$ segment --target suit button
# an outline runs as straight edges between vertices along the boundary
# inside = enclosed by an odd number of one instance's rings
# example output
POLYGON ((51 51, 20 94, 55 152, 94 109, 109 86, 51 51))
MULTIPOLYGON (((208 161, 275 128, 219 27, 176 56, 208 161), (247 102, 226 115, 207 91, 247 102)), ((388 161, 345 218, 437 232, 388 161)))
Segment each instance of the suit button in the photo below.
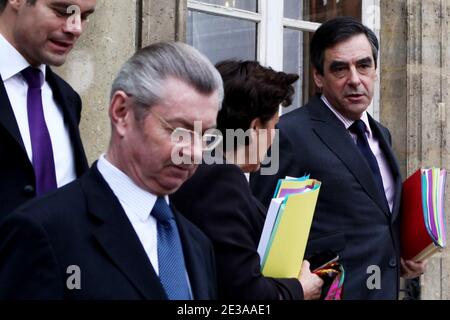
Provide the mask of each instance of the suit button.
POLYGON ((395 258, 391 258, 393 259, 390 259, 389 264, 389 266, 393 268, 397 267, 397 262, 395 258))
POLYGON ((24 193, 28 196, 34 196, 35 194, 35 188, 31 185, 26 185, 24 188, 24 193))

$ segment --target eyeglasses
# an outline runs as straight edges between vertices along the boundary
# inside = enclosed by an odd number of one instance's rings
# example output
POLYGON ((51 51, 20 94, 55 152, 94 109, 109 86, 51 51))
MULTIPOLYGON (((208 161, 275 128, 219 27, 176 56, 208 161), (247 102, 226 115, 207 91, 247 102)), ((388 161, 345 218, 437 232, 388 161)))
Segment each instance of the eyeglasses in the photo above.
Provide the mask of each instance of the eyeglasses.
POLYGON ((222 135, 218 134, 214 134, 206 133, 202 135, 195 131, 186 129, 181 127, 175 128, 172 126, 158 114, 152 110, 148 111, 157 118, 168 128, 172 131, 171 137, 173 142, 179 145, 191 145, 195 143, 195 141, 201 141, 201 147, 203 152, 207 151, 211 151, 215 149, 219 145, 222 140, 222 135))

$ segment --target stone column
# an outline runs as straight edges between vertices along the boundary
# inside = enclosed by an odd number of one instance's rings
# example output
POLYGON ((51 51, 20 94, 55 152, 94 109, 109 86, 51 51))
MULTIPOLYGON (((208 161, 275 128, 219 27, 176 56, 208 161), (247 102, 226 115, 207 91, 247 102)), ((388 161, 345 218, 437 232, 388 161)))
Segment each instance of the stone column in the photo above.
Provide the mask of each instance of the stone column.
MULTIPOLYGON (((393 148, 398 159, 402 176, 406 177, 407 143, 407 55, 407 45, 406 0, 398 1, 380 0, 380 25, 381 27, 380 34, 380 121, 390 130, 392 137, 393 148)), ((399 298, 404 299, 408 296, 413 296, 418 293, 412 292, 403 293, 403 289, 410 289, 402 279, 401 284, 402 292, 399 298)))
MULTIPOLYGON (((406 159, 407 173, 411 174, 420 167, 429 166, 441 166, 450 169, 450 151, 448 143, 450 137, 448 113, 450 102, 448 91, 448 71, 446 62, 450 57, 447 48, 450 36, 448 23, 449 3, 445 0, 432 0, 428 1, 414 0, 407 0, 407 21, 408 25, 407 60, 407 155, 406 159)), ((450 263, 449 251, 448 250, 434 256, 428 261, 428 270, 422 278, 422 299, 450 299, 449 267, 450 263)), ((447 221, 449 221, 450 197, 447 189, 446 205, 447 221)))
POLYGON ((406 174, 406 160, 407 132, 406 128, 407 116, 407 52, 406 48, 407 44, 406 4, 405 0, 400 1, 380 0, 380 7, 381 24, 380 39, 380 119, 383 124, 389 128, 392 136, 395 153, 399 161, 401 171, 403 178, 406 174))
MULTIPOLYGON (((450 138, 448 112, 450 104, 447 61, 450 57, 450 51, 446 49, 449 42, 450 30, 448 25, 450 1, 444 0, 401 0, 397 1, 381 0, 381 98, 380 119, 392 132, 394 149, 399 159, 403 176, 407 177, 420 167, 429 166, 440 166, 450 169, 450 152, 448 142, 450 138)), ((450 287, 449 270, 450 260, 449 251, 447 250, 429 260, 427 273, 421 277, 422 299, 450 299, 450 287)), ((449 190, 447 190, 446 209, 448 222, 450 214, 449 190)))
POLYGON ((180 41, 185 42, 186 36, 186 24, 187 0, 142 0, 142 29, 141 38, 143 47, 152 43, 163 41, 180 41))
POLYGON ((122 64, 136 51, 137 43, 137 6, 138 0, 98 0, 95 13, 90 17, 85 31, 64 66, 56 70, 81 96, 83 103, 82 119, 80 128, 83 141, 89 161, 94 161, 106 148, 109 141, 110 131, 109 121, 107 112, 109 104, 109 91, 113 80, 122 64))

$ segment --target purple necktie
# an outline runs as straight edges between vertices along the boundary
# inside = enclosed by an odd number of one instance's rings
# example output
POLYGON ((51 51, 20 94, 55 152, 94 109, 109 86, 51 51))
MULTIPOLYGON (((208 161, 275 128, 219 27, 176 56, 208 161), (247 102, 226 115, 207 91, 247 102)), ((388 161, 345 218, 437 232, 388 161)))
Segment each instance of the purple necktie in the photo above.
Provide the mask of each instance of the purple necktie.
POLYGON ((36 194, 41 195, 57 188, 55 168, 52 145, 48 129, 45 121, 42 102, 41 92, 41 88, 44 82, 43 75, 40 69, 29 67, 20 72, 23 76, 28 84, 27 103, 28 120, 32 149, 32 161, 34 169, 36 181, 36 194))

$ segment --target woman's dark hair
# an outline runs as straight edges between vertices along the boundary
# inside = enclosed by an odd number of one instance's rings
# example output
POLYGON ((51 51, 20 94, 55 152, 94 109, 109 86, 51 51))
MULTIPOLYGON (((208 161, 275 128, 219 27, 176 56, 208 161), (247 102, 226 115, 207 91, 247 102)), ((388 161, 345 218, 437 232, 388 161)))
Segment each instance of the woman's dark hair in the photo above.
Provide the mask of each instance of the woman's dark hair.
POLYGON ((363 33, 367 38, 371 46, 375 67, 377 67, 377 59, 379 47, 378 39, 372 30, 362 24, 358 21, 351 17, 339 17, 334 19, 333 19, 326 22, 319 27, 314 34, 311 40, 310 51, 311 61, 314 67, 318 72, 319 74, 324 75, 324 60, 325 50, 333 47, 337 44, 345 41, 352 37, 363 33))
POLYGON ((261 66, 257 61, 251 61, 226 60, 216 64, 216 67, 221 75, 224 83, 224 97, 221 110, 219 111, 217 119, 217 127, 223 134, 225 139, 226 129, 241 129, 245 131, 250 128, 250 124, 254 119, 259 118, 263 124, 270 120, 279 111, 279 105, 288 106, 292 103, 292 98, 295 91, 292 84, 300 77, 295 74, 289 74, 282 72, 277 72, 270 68, 261 66))

